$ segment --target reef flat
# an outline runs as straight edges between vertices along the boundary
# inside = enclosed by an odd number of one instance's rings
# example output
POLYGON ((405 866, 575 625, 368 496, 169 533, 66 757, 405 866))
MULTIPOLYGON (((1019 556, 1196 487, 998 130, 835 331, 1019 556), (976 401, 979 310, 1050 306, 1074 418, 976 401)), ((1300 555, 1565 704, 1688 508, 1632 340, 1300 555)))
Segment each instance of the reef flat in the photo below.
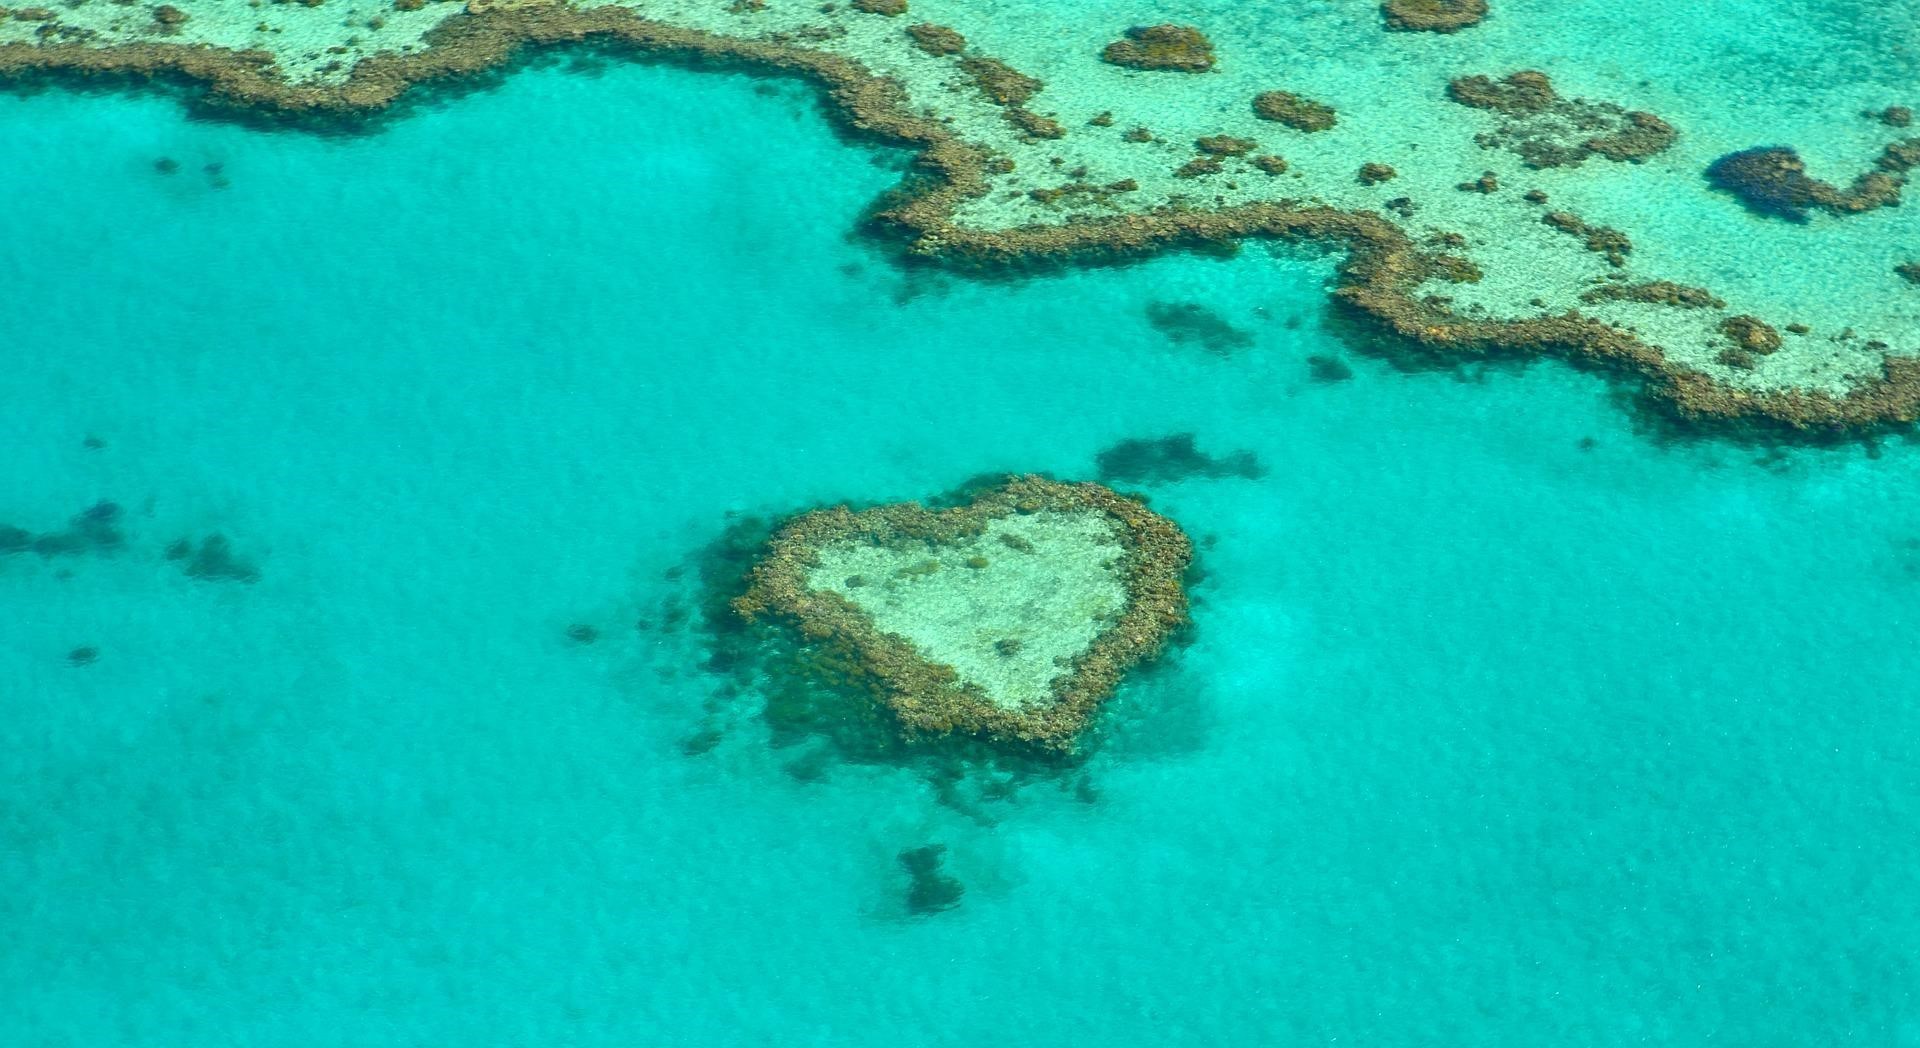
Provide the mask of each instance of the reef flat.
POLYGON ((961 731, 1065 750, 1131 665, 1156 654, 1169 634, 1187 621, 1183 580, 1192 548, 1178 527, 1132 499, 1095 484, 1066 484, 1029 475, 977 493, 960 507, 933 510, 911 502, 855 512, 843 506, 803 513, 777 531, 734 609, 747 618, 773 617, 788 622, 808 638, 844 651, 845 687, 868 687, 910 731, 940 734, 961 731))
POLYGON ((1528 55, 1514 40, 1545 39, 1551 4, 1361 4, 1293 17, 1288 34, 1274 34, 1270 15, 1229 7, 1187 24, 1102 23, 1083 10, 954 0, 630 0, 609 4, 506 0, 301 0, 297 3, 190 0, 155 6, 80 0, 67 6, 11 8, 0 21, 0 71, 183 77, 208 85, 205 105, 300 117, 351 119, 392 105, 411 85, 502 65, 522 46, 595 41, 634 53, 787 72, 819 83, 851 129, 920 150, 915 173, 872 218, 917 256, 973 267, 1120 258, 1166 248, 1253 238, 1310 238, 1346 248, 1336 293, 1344 304, 1438 354, 1551 353, 1602 362, 1645 377, 1655 395, 1691 419, 1765 419, 1807 429, 1912 421, 1920 411, 1920 297, 1896 245, 1914 231, 1895 206, 1920 147, 1889 114, 1908 112, 1881 82, 1829 85, 1837 131, 1818 143, 1774 143, 1771 128, 1732 126, 1688 101, 1690 86, 1609 78, 1528 55), (1752 203, 1803 199, 1818 207, 1771 210, 1752 203), (1502 47, 1475 47, 1501 31, 1502 47))

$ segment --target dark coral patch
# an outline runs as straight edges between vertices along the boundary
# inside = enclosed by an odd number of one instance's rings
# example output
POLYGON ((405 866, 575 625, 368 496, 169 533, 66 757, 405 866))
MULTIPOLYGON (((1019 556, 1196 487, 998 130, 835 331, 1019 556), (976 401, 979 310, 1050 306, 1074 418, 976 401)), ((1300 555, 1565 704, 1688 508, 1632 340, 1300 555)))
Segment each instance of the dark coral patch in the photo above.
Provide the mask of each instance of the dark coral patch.
POLYGON ((1224 135, 1214 135, 1196 139, 1195 147, 1204 153, 1221 156, 1239 156, 1249 153, 1259 145, 1253 140, 1224 135))
POLYGON ((1625 256, 1632 251, 1632 244, 1626 234, 1610 227, 1591 225, 1570 212, 1556 211, 1542 216, 1543 223, 1563 232, 1581 239, 1587 250, 1605 256, 1610 265, 1621 268, 1625 265, 1625 256))
POLYGON ((1216 61, 1211 41, 1196 27, 1169 24, 1129 27, 1122 39, 1109 44, 1102 52, 1102 59, 1108 63, 1134 69, 1191 72, 1204 72, 1212 69, 1216 61))
POLYGON ((1310 378, 1317 383, 1330 384, 1351 380, 1354 375, 1353 368, 1339 358, 1317 354, 1307 357, 1310 378))
POLYGON ((1653 281, 1633 284, 1611 283, 1601 285, 1582 294, 1581 301, 1588 304, 1612 301, 1627 301, 1691 309, 1706 308, 1725 308, 1725 302, 1705 289, 1666 281, 1653 281))
POLYGON ((920 50, 935 56, 945 56, 962 53, 968 45, 964 35, 949 27, 931 23, 918 23, 907 27, 906 32, 920 50))
POLYGON ((1877 170, 1860 174, 1846 190, 1807 175, 1804 161, 1791 146, 1756 147, 1724 155, 1710 165, 1705 176, 1715 188, 1734 194, 1751 212, 1801 222, 1807 221, 1808 212, 1816 208, 1837 215, 1847 215, 1898 204, 1906 172, 1920 160, 1920 140, 1908 140, 1887 146, 1876 163, 1877 170))
POLYGON ((228 539, 218 533, 206 537, 197 544, 186 538, 177 540, 166 549, 168 560, 183 561, 182 570, 188 577, 208 581, 234 581, 250 584, 259 581, 261 574, 256 564, 234 552, 228 539))
POLYGON ((984 56, 970 56, 962 60, 961 67, 972 79, 976 86, 994 103, 1003 106, 1022 106, 1043 87, 1042 82, 1015 69, 1000 59, 984 56))
POLYGON ((1251 335, 1233 325, 1213 311, 1197 303, 1153 302, 1146 307, 1147 319, 1154 329, 1176 345, 1196 344, 1214 354, 1224 356, 1251 345, 1253 340, 1251 335))
POLYGON ((1639 162, 1670 147, 1678 133, 1670 124, 1650 112, 1628 110, 1614 103, 1561 98, 1544 72, 1523 69, 1497 81, 1483 75, 1462 77, 1449 82, 1448 98, 1460 104, 1501 114, 1506 118, 1494 131, 1475 136, 1482 148, 1504 148, 1520 156, 1529 167, 1577 166, 1593 155, 1620 162, 1639 162))
POLYGON ((1398 31, 1422 31, 1450 33, 1479 24, 1489 13, 1488 0, 1384 0, 1381 6, 1387 29, 1398 31))
POLYGON ((898 860, 909 876, 909 884, 905 899, 907 911, 916 916, 924 916, 950 909, 958 905, 964 893, 964 884, 942 871, 945 845, 928 845, 918 848, 906 850, 899 853, 898 860))
POLYGON ((1543 112, 1560 100, 1547 74, 1532 70, 1521 70, 1496 81, 1482 74, 1458 78, 1448 83, 1449 98, 1460 104, 1510 115, 1530 115, 1543 112))
POLYGON ((1163 485, 1194 478, 1213 479, 1259 479, 1268 473, 1252 451, 1241 450, 1218 456, 1198 450, 1193 433, 1182 433, 1161 438, 1124 440, 1100 452, 1096 460, 1098 475, 1103 482, 1112 482, 1163 485))
POLYGON ((1726 318, 1719 326, 1719 330, 1736 344, 1737 348, 1746 352, 1761 355, 1771 354, 1782 346, 1782 338, 1776 329, 1755 317, 1744 314, 1726 318))
POLYGON ((108 553, 118 550, 124 545, 125 537, 119 526, 122 514, 121 507, 110 501, 102 501, 75 515, 62 531, 37 534, 12 525, 0 525, 0 555, 33 552, 43 557, 74 556, 89 553, 108 553))
POLYGON ((1252 102, 1256 114, 1263 119, 1274 121, 1304 132, 1319 132, 1333 127, 1337 121, 1336 111, 1331 107, 1286 91, 1268 91, 1257 95, 1252 102))
POLYGON ((1381 163, 1370 162, 1362 165, 1357 174, 1357 180, 1363 185, 1369 186, 1392 180, 1397 176, 1397 172, 1392 166, 1381 163))

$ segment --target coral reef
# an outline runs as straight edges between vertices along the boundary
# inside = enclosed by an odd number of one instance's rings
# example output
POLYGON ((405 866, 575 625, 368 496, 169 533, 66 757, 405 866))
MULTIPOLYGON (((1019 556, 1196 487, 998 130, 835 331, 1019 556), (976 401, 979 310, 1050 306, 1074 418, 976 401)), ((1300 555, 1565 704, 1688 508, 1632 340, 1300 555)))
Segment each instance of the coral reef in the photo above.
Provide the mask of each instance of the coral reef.
POLYGON ((1220 156, 1240 156, 1252 152, 1258 145, 1256 141, 1225 135, 1215 135, 1198 138, 1195 142, 1195 147, 1203 153, 1220 156))
POLYGON ((1191 546, 1176 525, 1104 487, 1026 476, 975 492, 963 505, 934 510, 912 502, 855 512, 844 506, 814 511, 791 519, 774 534, 733 608, 747 622, 771 618, 792 625, 845 693, 882 704, 909 735, 965 733, 1009 744, 1071 751, 1079 731, 1132 665, 1157 654, 1171 633, 1187 621, 1182 579, 1191 558, 1191 546), (1038 549, 1006 564, 1004 577, 1059 591, 1061 570, 1079 574, 1082 585, 1115 586, 1116 607, 1079 626, 1090 637, 1063 667, 1033 642, 1060 645, 1064 622, 1029 635, 1020 621, 997 620, 1012 600, 1019 616, 1060 614, 1064 606, 1036 603, 990 571, 930 572, 928 579, 895 581, 886 592, 856 599, 837 574, 820 575, 823 560, 892 562, 965 553, 990 532, 1018 532, 1038 549), (1036 677, 1011 677, 993 666, 1014 662, 993 641, 1024 634, 1028 646, 1017 655, 1036 677), (969 593, 994 602, 1002 611, 983 613, 963 603, 969 593), (965 656, 966 673, 927 654, 936 650, 965 656), (1025 563, 1044 556, 1045 575, 1027 576, 1025 563), (912 638, 880 628, 875 615, 900 625, 912 638), (1020 691, 1001 693, 987 678, 1019 684, 1020 691), (1037 687, 1040 700, 1010 698, 1037 687), (1105 557, 1095 564, 1056 558, 1105 557), (999 635, 978 635, 994 623, 999 635))
POLYGON ((1363 185, 1373 185, 1391 180, 1398 176, 1396 170, 1390 165, 1374 162, 1362 164, 1357 174, 1357 180, 1363 185))
POLYGON ((1777 330, 1755 317, 1743 314, 1726 318, 1719 325, 1720 332, 1733 341, 1738 349, 1754 354, 1765 355, 1777 351, 1782 345, 1782 339, 1777 330))
POLYGON ((1213 311, 1197 303, 1152 302, 1146 308, 1146 315, 1150 324, 1167 339, 1177 345, 1197 344, 1212 354, 1223 356, 1252 345, 1252 336, 1233 325, 1213 311))
POLYGON ((960 65, 980 91, 994 103, 1003 106, 1022 106, 1044 86, 1041 81, 1016 70, 1000 59, 987 56, 971 55, 961 59, 960 65))
POLYGON ((1096 460, 1097 475, 1102 482, 1138 483, 1160 486, 1193 478, 1216 479, 1260 479, 1267 472, 1252 452, 1243 450, 1216 457, 1198 450, 1193 433, 1182 433, 1161 438, 1124 440, 1100 452, 1096 460))
POLYGON ((1705 308, 1722 309, 1726 306, 1725 302, 1705 289, 1679 284, 1669 281, 1653 281, 1629 284, 1606 283, 1581 294, 1581 301, 1588 304, 1612 301, 1626 301, 1693 309, 1705 308))
POLYGON ((1639 162, 1670 147, 1678 134, 1670 124, 1651 113, 1628 110, 1614 103, 1561 98, 1545 73, 1525 69, 1496 81, 1484 75, 1461 77, 1449 82, 1448 97, 1459 104, 1500 114, 1506 118, 1492 131, 1475 136, 1481 148, 1502 148, 1517 154, 1529 168, 1577 167, 1592 155, 1619 162, 1639 162))
POLYGON ((852 0, 852 8, 862 12, 890 16, 898 16, 906 13, 908 9, 908 0, 852 0))
POLYGON ((1125 31, 1124 38, 1107 45, 1100 56, 1108 63, 1134 69, 1198 73, 1211 70, 1216 62, 1212 42, 1196 27, 1167 24, 1150 26, 1135 26, 1125 31))
POLYGON ((1479 24, 1488 15, 1488 0, 1383 0, 1381 7, 1386 26, 1391 31, 1423 31, 1450 33, 1479 24))
POLYGON ((1756 213, 1805 223, 1810 210, 1817 208, 1838 216, 1898 205, 1906 172, 1915 165, 1920 139, 1911 139, 1887 146, 1876 163, 1877 170, 1860 174, 1846 190, 1807 175, 1804 162, 1793 148, 1784 146, 1756 147, 1727 154, 1715 160, 1705 173, 1712 186, 1735 195, 1748 209, 1756 213))
POLYGON ((1499 191, 1500 185, 1496 172, 1489 170, 1483 172, 1481 176, 1474 180, 1457 184, 1456 188, 1462 191, 1475 192, 1483 194, 1489 194, 1499 191))
POLYGON ((1609 263, 1616 268, 1625 266, 1625 256, 1633 250, 1630 240, 1620 231, 1608 227, 1591 225, 1570 212, 1556 211, 1542 216, 1543 223, 1563 232, 1581 239, 1587 250, 1604 255, 1609 263))
MULTIPOLYGON (((435 14, 449 6, 400 0, 396 16, 415 6, 432 27, 413 50, 384 50, 367 43, 344 59, 186 43, 209 20, 195 17, 178 37, 96 40, 56 34, 0 43, 0 76, 22 81, 56 74, 80 78, 151 79, 199 86, 190 101, 197 112, 323 128, 358 127, 388 111, 413 84, 442 83, 504 65, 525 49, 579 44, 705 66, 740 67, 801 78, 819 86, 844 129, 919 152, 912 176, 873 212, 868 229, 900 243, 904 259, 936 259, 959 270, 982 271, 1125 259, 1161 251, 1256 238, 1316 240, 1345 251, 1335 296, 1343 309, 1443 359, 1502 353, 1561 355, 1593 361, 1646 379, 1649 398, 1692 424, 1743 425, 1764 422, 1811 434, 1913 421, 1920 413, 1920 360, 1890 351, 1869 369, 1851 365, 1846 380, 1803 386, 1776 377, 1753 383, 1700 363, 1714 351, 1706 341, 1668 351, 1619 326, 1576 313, 1515 317, 1456 315, 1418 286, 1432 273, 1430 263, 1399 226, 1380 215, 1295 200, 1180 202, 1146 193, 1132 209, 1071 216, 1061 223, 980 228, 957 215, 1013 169, 1013 158, 990 144, 964 139, 954 123, 896 79, 875 74, 855 58, 829 48, 837 27, 812 23, 755 37, 728 30, 665 24, 620 6, 473 3, 466 14, 435 14)), ((1559 104, 1545 76, 1516 75, 1454 86, 1452 97, 1497 103, 1500 115, 1559 104)), ((1889 145, 1874 166, 1887 179, 1835 197, 1840 209, 1876 198, 1891 203, 1901 178, 1920 158, 1920 141, 1889 145)), ((1649 132, 1627 120, 1593 133, 1599 155, 1637 153, 1643 145, 1609 146, 1611 132, 1649 132)), ((1140 128, 1127 141, 1155 141, 1140 128)), ((901 34, 902 51, 918 46, 901 34)), ((1278 171, 1279 158, 1258 165, 1278 171)))
POLYGON ((937 57, 963 53, 967 46, 967 40, 960 32, 945 26, 929 23, 917 23, 907 27, 906 32, 920 50, 937 57))
POLYGON ((1190 159, 1175 170, 1175 176, 1181 178, 1193 178, 1216 174, 1224 170, 1224 163, 1216 156, 1201 156, 1190 159))
POLYGON ((1253 101, 1254 112, 1263 119, 1278 122, 1299 131, 1316 132, 1329 129, 1336 125, 1337 115, 1333 108, 1286 91, 1261 92, 1253 101))

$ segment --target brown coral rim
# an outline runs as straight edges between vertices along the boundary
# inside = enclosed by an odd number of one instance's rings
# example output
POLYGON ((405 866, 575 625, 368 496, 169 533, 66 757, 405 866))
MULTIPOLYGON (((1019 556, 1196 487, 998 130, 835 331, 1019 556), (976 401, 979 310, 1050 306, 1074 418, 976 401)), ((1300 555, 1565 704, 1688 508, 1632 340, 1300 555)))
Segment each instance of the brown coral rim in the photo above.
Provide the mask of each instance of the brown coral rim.
POLYGON ((1133 665, 1156 655, 1173 632, 1187 622, 1187 603, 1182 581, 1191 559, 1191 543, 1176 525, 1139 502, 1097 484, 1061 482, 1025 475, 978 494, 968 504, 934 511, 913 502, 855 512, 843 505, 807 512, 788 521, 770 540, 768 552, 752 570, 747 591, 734 602, 735 611, 750 619, 766 616, 789 623, 811 640, 840 647, 879 685, 877 692, 908 731, 938 734, 964 732, 1055 749, 1071 749, 1076 736, 1133 665), (1023 512, 1102 512, 1112 520, 1126 553, 1121 566, 1128 598, 1125 609, 1053 684, 1054 702, 1012 710, 994 704, 973 685, 960 683, 951 667, 931 662, 902 637, 877 630, 868 614, 838 594, 811 589, 805 581, 821 547, 841 542, 918 540, 937 544, 979 534, 990 521, 1023 512))
POLYGON ((1443 355, 1485 355, 1497 351, 1548 354, 1599 362, 1646 378, 1650 393, 1691 422, 1770 421, 1799 430, 1841 430, 1911 422, 1920 417, 1920 359, 1894 357, 1843 397, 1809 390, 1748 391, 1669 359, 1663 350, 1580 312, 1500 321, 1458 317, 1412 295, 1427 273, 1426 262, 1404 232, 1378 214, 1279 201, 1204 210, 1179 207, 1000 231, 969 230, 950 221, 960 201, 987 193, 988 152, 962 142, 935 119, 917 114, 898 82, 872 73, 853 60, 789 43, 741 39, 660 24, 613 6, 585 10, 546 6, 456 15, 427 36, 428 50, 362 59, 340 85, 290 84, 274 75, 270 53, 161 43, 95 48, 74 44, 0 44, 0 76, 44 72, 190 79, 207 85, 206 103, 236 111, 297 116, 363 117, 392 105, 409 87, 503 65, 522 44, 615 43, 641 54, 697 63, 741 64, 809 79, 824 87, 836 113, 850 129, 886 142, 919 148, 916 167, 923 175, 875 217, 876 227, 906 236, 909 254, 979 268, 1123 260, 1164 250, 1244 238, 1308 238, 1346 245, 1336 296, 1391 331, 1443 355))

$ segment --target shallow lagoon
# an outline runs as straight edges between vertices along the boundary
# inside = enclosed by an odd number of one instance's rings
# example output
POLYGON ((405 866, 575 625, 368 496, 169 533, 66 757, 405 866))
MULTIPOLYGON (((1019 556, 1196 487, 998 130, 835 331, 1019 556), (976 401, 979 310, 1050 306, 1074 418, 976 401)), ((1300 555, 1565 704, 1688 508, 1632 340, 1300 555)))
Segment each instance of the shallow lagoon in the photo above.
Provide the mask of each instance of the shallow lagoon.
POLYGON ((1292 249, 989 284, 896 269, 848 229, 903 159, 838 143, 798 88, 619 65, 594 78, 535 70, 364 139, 265 134, 184 120, 171 102, 142 96, 0 98, 6 219, 0 436, 14 452, 0 520, 47 532, 103 497, 124 506, 127 548, 112 557, 0 559, 0 923, 0 1028, 23 1044, 1218 1043, 1228 1038, 1404 1044, 1911 1042, 1919 933, 1911 611, 1920 588, 1920 487, 1912 448, 1768 451, 1642 435, 1600 379, 1554 365, 1465 375, 1400 373, 1335 337, 1323 301, 1332 261, 1292 249), (1254 452, 1267 473, 1143 488, 1204 545, 1195 642, 1114 702, 1090 776, 1098 799, 1030 789, 980 823, 941 805, 915 776, 859 767, 796 783, 748 723, 702 757, 681 752, 714 683, 697 635, 662 628, 658 606, 685 586, 662 577, 741 514, 929 495, 996 468, 1085 476, 1116 441, 1189 431, 1209 453, 1254 452), (967 893, 951 912, 910 919, 898 852, 937 842, 967 893), (1251 336, 1227 354, 1172 342, 1148 322, 1152 302, 1199 302, 1251 336), (213 532, 260 565, 258 583, 194 580, 162 554, 169 541, 213 532), (1314 382, 1308 356, 1346 360, 1351 381, 1314 382))

